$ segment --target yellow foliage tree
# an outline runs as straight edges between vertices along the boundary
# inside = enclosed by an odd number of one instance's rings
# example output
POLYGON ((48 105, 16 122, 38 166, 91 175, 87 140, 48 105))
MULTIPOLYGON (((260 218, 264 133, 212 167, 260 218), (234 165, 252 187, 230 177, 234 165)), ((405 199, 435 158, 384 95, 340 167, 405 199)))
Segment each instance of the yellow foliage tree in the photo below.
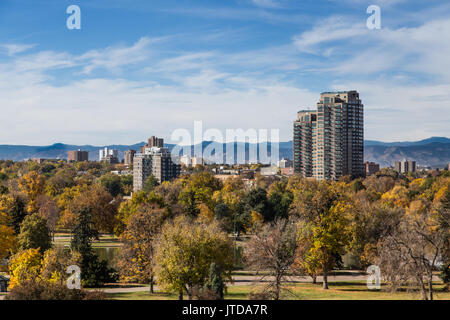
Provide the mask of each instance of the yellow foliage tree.
POLYGON ((17 239, 16 237, 13 229, 9 227, 4 225, 0 225, 0 260, 6 258, 13 252, 17 245, 17 239))
POLYGON ((29 249, 20 252, 11 257, 9 264, 9 273, 11 277, 9 286, 10 290, 24 281, 28 280, 35 281, 39 279, 40 277, 42 265, 42 256, 38 249, 29 249))
POLYGON ((20 190, 28 196, 29 202, 28 200, 27 211, 30 213, 34 213, 38 211, 37 204, 37 200, 38 196, 44 193, 45 189, 45 178, 35 171, 32 171, 20 178, 18 182, 20 190))

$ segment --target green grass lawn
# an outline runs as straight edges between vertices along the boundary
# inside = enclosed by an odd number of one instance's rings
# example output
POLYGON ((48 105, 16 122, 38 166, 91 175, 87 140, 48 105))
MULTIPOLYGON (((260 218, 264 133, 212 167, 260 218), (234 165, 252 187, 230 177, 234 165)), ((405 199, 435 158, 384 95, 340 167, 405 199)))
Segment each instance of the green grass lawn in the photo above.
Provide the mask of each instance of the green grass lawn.
MULTIPOLYGON (((91 245, 95 248, 104 248, 119 247, 122 245, 121 244, 119 240, 115 235, 109 234, 101 234, 99 238, 99 240, 94 240, 91 245)), ((54 244, 58 246, 69 246, 71 241, 71 234, 67 232, 57 232, 55 235, 55 239, 54 244)))
MULTIPOLYGON (((381 290, 368 290, 365 282, 354 282, 334 282, 329 285, 329 290, 323 290, 321 282, 317 284, 307 283, 301 283, 288 286, 290 292, 283 292, 283 299, 296 300, 420 300, 420 293, 403 289, 397 292, 391 292, 384 288, 381 290)), ((178 294, 162 293, 149 294, 148 292, 132 292, 130 293, 118 293, 106 294, 106 298, 117 300, 173 300, 178 299, 178 294)), ((231 286, 225 295, 225 299, 247 300, 249 293, 257 288, 252 286, 231 286)), ((450 292, 442 292, 443 284, 436 284, 435 297, 436 300, 450 300, 450 292)))

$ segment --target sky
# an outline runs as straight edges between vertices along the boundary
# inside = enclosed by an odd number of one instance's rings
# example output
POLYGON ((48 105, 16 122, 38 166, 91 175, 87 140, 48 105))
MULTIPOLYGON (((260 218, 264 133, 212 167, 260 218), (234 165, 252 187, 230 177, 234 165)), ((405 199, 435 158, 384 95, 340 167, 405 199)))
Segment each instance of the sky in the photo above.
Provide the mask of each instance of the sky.
POLYGON ((0 0, 0 144, 47 145, 58 142, 81 145, 135 144, 154 134, 169 140, 176 129, 194 130, 194 121, 202 121, 204 130, 218 128, 225 136, 226 129, 279 129, 281 141, 292 140, 292 123, 296 118, 297 111, 315 107, 322 91, 357 90, 365 106, 365 139, 385 141, 411 141, 436 136, 450 136, 450 1, 443 0, 148 0, 0 0), (71 5, 79 5, 81 12, 81 29, 68 30, 66 8, 71 5), (370 29, 366 26, 368 5, 378 5, 381 10, 381 29, 370 29))

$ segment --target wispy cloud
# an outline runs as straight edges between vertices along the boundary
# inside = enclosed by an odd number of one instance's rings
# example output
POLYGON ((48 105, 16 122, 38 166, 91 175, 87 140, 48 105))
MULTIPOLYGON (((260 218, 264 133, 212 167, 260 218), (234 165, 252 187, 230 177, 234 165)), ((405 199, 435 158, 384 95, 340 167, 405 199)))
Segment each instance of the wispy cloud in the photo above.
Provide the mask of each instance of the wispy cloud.
POLYGON ((4 50, 8 56, 12 56, 18 53, 20 53, 30 49, 34 47, 36 45, 30 44, 0 44, 0 49, 4 50))

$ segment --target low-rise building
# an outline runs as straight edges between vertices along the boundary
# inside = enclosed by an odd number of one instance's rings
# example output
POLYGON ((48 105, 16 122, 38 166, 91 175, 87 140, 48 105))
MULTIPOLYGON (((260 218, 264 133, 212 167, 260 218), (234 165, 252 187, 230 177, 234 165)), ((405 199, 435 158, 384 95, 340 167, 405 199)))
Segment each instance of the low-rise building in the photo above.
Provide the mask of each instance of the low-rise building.
POLYGON ((395 170, 396 171, 403 174, 410 172, 416 172, 416 162, 414 161, 409 161, 406 159, 401 160, 403 161, 396 161, 395 164, 394 168, 395 170))
POLYGON ((294 174, 294 168, 292 167, 287 167, 283 168, 278 169, 280 170, 280 174, 286 176, 290 176, 294 174))
POLYGON ((277 164, 279 168, 289 168, 293 167, 293 161, 289 159, 285 158, 281 158, 283 159, 279 160, 277 164))
POLYGON ((89 152, 87 151, 83 151, 79 149, 80 150, 72 151, 68 151, 68 161, 71 162, 77 162, 88 161, 89 157, 89 152))
POLYGON ((369 176, 375 174, 380 171, 380 165, 374 162, 365 161, 365 166, 366 176, 369 176))

